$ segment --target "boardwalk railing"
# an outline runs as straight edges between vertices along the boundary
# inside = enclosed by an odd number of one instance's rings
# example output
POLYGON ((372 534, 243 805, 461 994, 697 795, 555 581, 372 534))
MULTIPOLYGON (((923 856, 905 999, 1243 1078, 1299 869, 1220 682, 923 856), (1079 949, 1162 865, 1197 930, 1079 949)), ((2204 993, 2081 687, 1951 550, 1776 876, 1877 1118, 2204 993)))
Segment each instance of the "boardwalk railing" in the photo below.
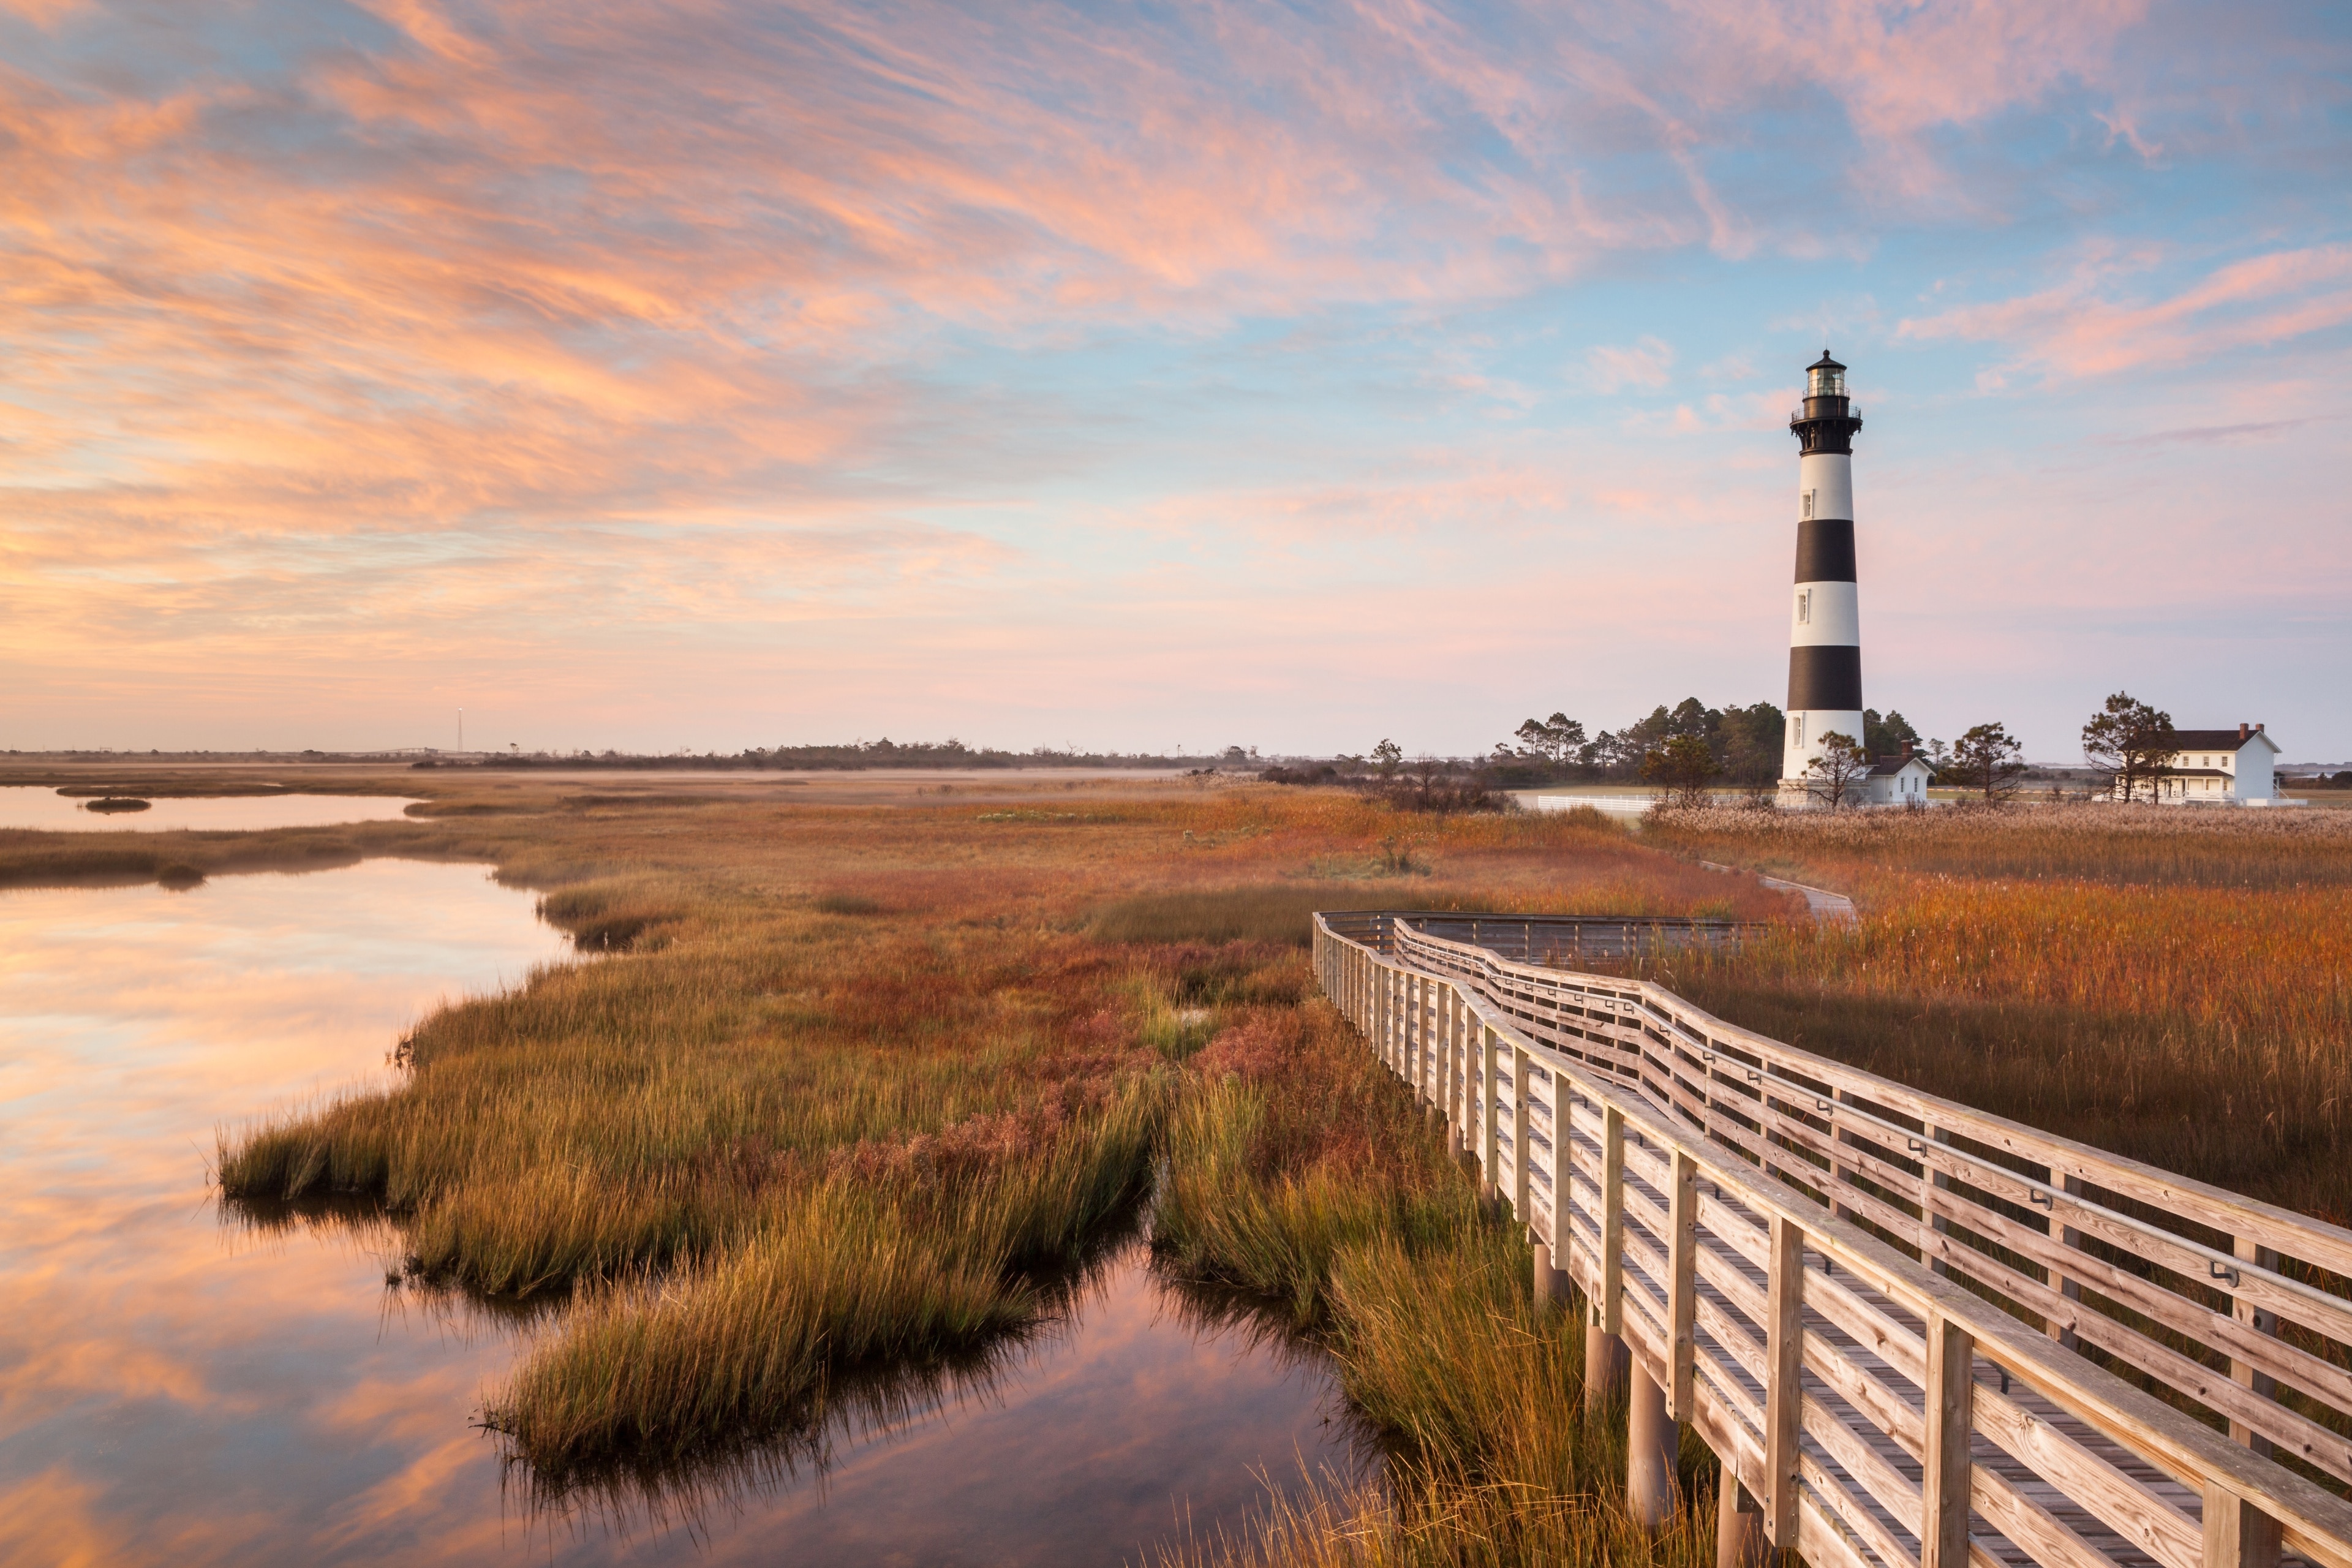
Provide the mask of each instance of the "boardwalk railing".
POLYGON ((2309 1282, 2352 1277, 2352 1233, 1906 1088, 1726 1024, 1654 984, 1524 961, 1551 950, 1504 923, 1471 932, 1455 915, 1333 913, 1316 917, 1315 958, 1322 985, 1393 1070, 1456 1131, 1492 1191, 1533 1233, 1540 1274, 1556 1260, 1585 1298, 1591 1325, 1631 1352, 1637 1473, 1646 1399, 1654 1430, 1690 1422, 1724 1461, 1726 1509, 1760 1507, 1765 1539, 1822 1568, 1995 1568, 2028 1562, 2077 1568, 2266 1568, 2284 1552, 2328 1568, 2352 1568, 2352 1303, 2309 1282))

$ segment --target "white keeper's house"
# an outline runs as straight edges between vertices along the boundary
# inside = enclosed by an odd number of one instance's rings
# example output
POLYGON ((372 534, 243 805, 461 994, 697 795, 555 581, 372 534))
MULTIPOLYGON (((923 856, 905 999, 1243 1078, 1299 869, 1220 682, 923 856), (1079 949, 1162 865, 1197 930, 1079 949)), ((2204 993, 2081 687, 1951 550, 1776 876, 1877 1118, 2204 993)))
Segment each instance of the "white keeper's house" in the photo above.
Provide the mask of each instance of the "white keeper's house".
POLYGON ((1934 773, 1924 759, 1915 754, 1912 745, 1906 742, 1900 755, 1877 757, 1867 774, 1862 797, 1865 803, 1874 805, 1926 805, 1927 786, 1934 773))
POLYGON ((2283 750, 2266 735, 2263 723, 2241 723, 2232 730, 2184 730, 2176 731, 2177 751, 2170 759, 2170 773, 2154 782, 2157 801, 2166 804, 2271 805, 2277 798, 2273 762, 2283 750))

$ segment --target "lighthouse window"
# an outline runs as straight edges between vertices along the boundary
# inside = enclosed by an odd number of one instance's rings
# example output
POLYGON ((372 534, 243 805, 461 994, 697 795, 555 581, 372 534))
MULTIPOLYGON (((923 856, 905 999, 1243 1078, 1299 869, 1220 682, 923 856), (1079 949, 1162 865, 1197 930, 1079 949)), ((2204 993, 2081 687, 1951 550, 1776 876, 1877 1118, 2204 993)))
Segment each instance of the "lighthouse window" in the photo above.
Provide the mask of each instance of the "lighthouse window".
POLYGON ((1811 595, 1810 590, 1801 590, 1797 597, 1797 618, 1800 625, 1810 624, 1810 605, 1811 595))
POLYGON ((1800 715, 1792 720, 1793 744, 1801 748, 1805 743, 1805 723, 1803 716, 1800 715))
POLYGON ((1802 520, 1812 520, 1815 514, 1815 502, 1816 491, 1809 489, 1802 492, 1801 515, 1802 520))

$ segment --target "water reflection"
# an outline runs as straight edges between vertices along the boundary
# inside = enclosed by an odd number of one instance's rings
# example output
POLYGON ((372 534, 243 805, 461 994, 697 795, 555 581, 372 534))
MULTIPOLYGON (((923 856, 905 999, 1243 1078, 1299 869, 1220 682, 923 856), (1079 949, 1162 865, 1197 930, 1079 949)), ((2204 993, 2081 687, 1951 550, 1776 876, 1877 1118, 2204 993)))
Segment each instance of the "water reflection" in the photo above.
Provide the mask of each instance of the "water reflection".
POLYGON ((1207 1299, 1171 1292, 1131 1243, 1071 1281, 1041 1331, 985 1359, 845 1389, 805 1438, 678 1475, 537 1499, 472 1421, 537 1316, 385 1280, 397 1237, 364 1205, 271 1205, 217 1215, 205 1184, 215 1129, 253 1112, 382 1074, 387 1045, 441 997, 516 981, 566 945, 478 868, 376 860, 331 874, 217 879, 185 895, 149 889, 0 893, 0 1563, 1115 1563, 1178 1526, 1230 1521, 1262 1495, 1254 1475, 1348 1463, 1359 1449, 1325 1369, 1207 1299))
POLYGON ((404 797, 286 794, 257 796, 201 797, 149 797, 149 809, 134 812, 101 812, 89 809, 94 802, 59 795, 52 786, 0 786, 0 828, 22 828, 53 832, 105 832, 194 830, 251 831, 402 819, 412 800, 404 797))
POLYGON ((698 1539, 703 1562, 772 1561, 785 1543, 793 1564, 1113 1564, 1143 1560, 1157 1542, 1236 1527, 1273 1484, 1292 1485, 1308 1475, 1357 1479, 1378 1457, 1376 1441, 1339 1396, 1326 1362, 1236 1300, 1174 1284, 1153 1271, 1149 1247, 1132 1237, 1064 1281, 1049 1282, 1051 1310, 1036 1329, 961 1362, 904 1368, 844 1380, 799 1436, 657 1473, 615 1472, 581 1478, 560 1496, 523 1489, 536 1522, 560 1542, 651 1540, 666 1530, 698 1539))

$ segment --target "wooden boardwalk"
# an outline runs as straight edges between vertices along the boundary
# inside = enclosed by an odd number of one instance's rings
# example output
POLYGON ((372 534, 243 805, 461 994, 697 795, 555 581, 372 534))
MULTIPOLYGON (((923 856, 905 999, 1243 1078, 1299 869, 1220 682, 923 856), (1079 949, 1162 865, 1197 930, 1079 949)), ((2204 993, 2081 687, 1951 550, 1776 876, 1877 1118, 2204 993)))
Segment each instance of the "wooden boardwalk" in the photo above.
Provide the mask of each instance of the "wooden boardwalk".
POLYGON ((1821 1568, 1994 1568, 2031 1563, 2088 1568, 2264 1568, 2282 1562, 2352 1568, 2352 1233, 2039 1132, 1735 1028, 1648 984, 1579 972, 1572 962, 1738 937, 1705 923, 1527 921, 1524 917, 1348 913, 1316 917, 1316 960, 1324 988, 1416 1094, 1444 1115, 1486 1179, 1583 1296, 1592 1330, 1622 1338, 1644 1396, 1700 1432, 1762 1513, 1766 1538, 1821 1568))

